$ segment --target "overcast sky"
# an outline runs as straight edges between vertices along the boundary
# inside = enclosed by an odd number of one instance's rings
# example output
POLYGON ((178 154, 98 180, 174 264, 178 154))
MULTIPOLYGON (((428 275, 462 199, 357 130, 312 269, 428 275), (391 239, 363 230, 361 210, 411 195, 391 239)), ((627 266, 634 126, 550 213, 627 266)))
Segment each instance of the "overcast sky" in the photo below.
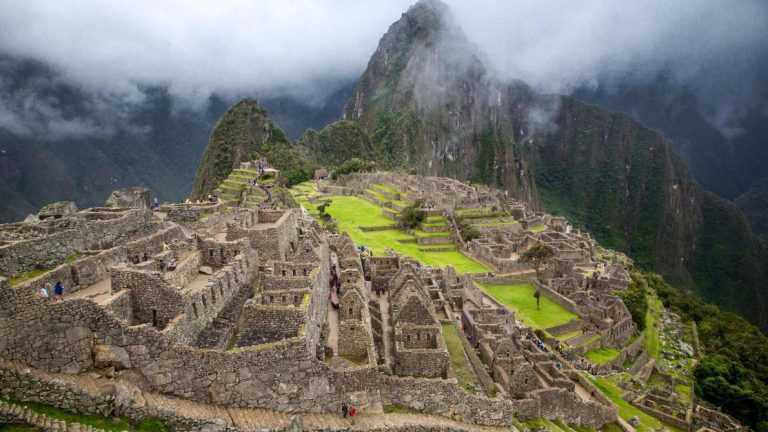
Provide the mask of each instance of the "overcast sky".
MULTIPOLYGON (((60 1, 0 0, 0 52, 39 59, 59 69, 66 79, 126 102, 141 100, 137 85, 166 84, 177 99, 199 105, 211 93, 290 91, 318 99, 328 86, 316 84, 337 78, 354 79, 362 72, 380 37, 413 0, 338 0, 180 1, 134 0, 128 1, 72 0, 60 1)), ((503 78, 520 78, 542 91, 567 92, 576 87, 595 84, 597 77, 649 77, 668 69, 677 80, 690 80, 703 95, 722 93, 748 95, 759 63, 765 59, 768 36, 768 2, 761 0, 672 0, 612 1, 534 0, 448 0, 458 21, 503 78)))

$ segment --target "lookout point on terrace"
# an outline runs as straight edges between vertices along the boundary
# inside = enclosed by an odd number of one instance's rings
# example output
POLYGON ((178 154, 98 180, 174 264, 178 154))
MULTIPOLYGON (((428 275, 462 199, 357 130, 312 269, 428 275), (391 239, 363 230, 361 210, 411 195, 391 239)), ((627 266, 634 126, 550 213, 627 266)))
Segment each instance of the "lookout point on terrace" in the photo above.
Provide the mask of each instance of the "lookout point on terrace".
MULTIPOLYGON (((632 430, 731 430, 732 418, 692 401, 690 377, 682 372, 697 355, 695 343, 683 336, 680 321, 659 307, 650 314, 653 326, 640 333, 620 295, 630 285, 627 256, 600 248, 588 234, 573 228, 566 219, 534 211, 497 190, 449 179, 388 172, 355 173, 299 184, 287 190, 279 186, 280 172, 261 160, 238 163, 208 199, 154 206, 150 190, 136 188, 114 192, 104 207, 79 210, 69 202, 43 208, 37 220, 0 226, 0 383, 0 416, 36 425, 57 422, 19 403, 32 400, 81 413, 159 419, 178 430, 509 430, 543 427, 565 431, 602 428, 632 430), (657 340, 663 334, 679 334, 674 359, 661 356, 657 340), (539 267, 525 257, 530 250, 545 244, 551 252, 539 267), (360 412, 353 426, 338 414, 345 403, 360 412), (414 226, 396 226, 403 213, 415 211, 419 216, 414 226), (56 285, 63 289, 45 298, 40 289, 56 285), (623 382, 606 378, 619 371, 623 382)), ((53 430, 94 430, 61 420, 53 430)))

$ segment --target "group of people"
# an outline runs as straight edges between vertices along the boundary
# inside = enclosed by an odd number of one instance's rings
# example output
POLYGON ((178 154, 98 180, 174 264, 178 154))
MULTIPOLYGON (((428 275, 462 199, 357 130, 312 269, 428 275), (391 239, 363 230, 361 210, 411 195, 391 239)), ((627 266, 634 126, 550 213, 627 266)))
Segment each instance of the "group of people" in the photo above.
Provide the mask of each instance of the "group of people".
POLYGON ((549 350, 545 344, 537 337, 536 336, 529 333, 526 335, 526 339, 531 340, 538 348, 544 352, 549 352, 549 350))
POLYGON ((149 258, 147 252, 144 252, 142 256, 141 257, 137 254, 132 257, 131 258, 131 262, 135 265, 139 264, 139 263, 148 261, 149 258))
POLYGON ((376 296, 379 297, 382 295, 386 295, 386 291, 388 287, 386 281, 383 286, 378 286, 375 288, 376 296))
POLYGON ((373 256, 373 252, 365 246, 363 245, 361 245, 357 247, 358 252, 359 252, 364 256, 368 257, 369 256, 373 256))
POLYGON ((357 414, 357 408, 354 406, 345 402, 343 402, 341 408, 343 417, 346 418, 350 418, 353 425, 355 424, 355 418, 357 414))
POLYGON ((174 271, 177 267, 178 264, 178 260, 174 259, 170 259, 167 264, 163 259, 160 259, 159 262, 160 271, 162 272, 167 270, 168 271, 174 271))
MULTIPOLYGON (((50 282, 40 289, 40 295, 46 300, 51 298, 51 289, 50 282)), ((64 289, 63 285, 61 281, 57 281, 53 288, 53 293, 57 298, 63 295, 63 291, 64 289)))

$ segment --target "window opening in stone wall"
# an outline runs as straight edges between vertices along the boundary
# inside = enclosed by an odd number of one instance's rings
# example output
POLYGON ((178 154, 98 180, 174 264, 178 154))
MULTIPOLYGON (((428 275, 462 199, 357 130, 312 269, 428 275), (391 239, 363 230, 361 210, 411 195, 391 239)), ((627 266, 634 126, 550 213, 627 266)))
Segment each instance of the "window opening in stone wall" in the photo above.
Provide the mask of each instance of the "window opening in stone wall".
POLYGON ((351 317, 353 313, 353 308, 350 307, 349 310, 349 312, 348 312, 351 317))
POLYGON ((271 294, 269 297, 270 304, 271 303, 275 302, 274 301, 274 298, 271 294))
POLYGON ((158 327, 157 312, 157 310, 156 309, 152 309, 152 324, 154 327, 158 327))
POLYGON ((286 270, 282 270, 282 276, 285 277, 286 275, 286 270))
POLYGON ((212 286, 211 291, 211 298, 212 304, 215 304, 216 302, 216 297, 215 290, 212 286))
POLYGON ((286 301, 286 296, 283 295, 282 298, 282 303, 285 303, 286 301))
POLYGON ((296 268, 292 269, 292 276, 296 276, 296 269, 294 269, 296 268))
POLYGON ((223 289, 223 285, 219 285, 220 296, 221 294, 222 298, 224 294, 223 289))
POLYGON ((201 295, 202 299, 203 309, 206 310, 207 310, 207 303, 205 295, 201 295))
POLYGON ((294 295, 294 303, 298 303, 298 295, 294 295))
POLYGON ((196 303, 192 303, 193 310, 196 320, 199 317, 197 308, 196 303))
POLYGON ((411 335, 407 335, 407 336, 406 338, 409 343, 411 339, 411 335))
POLYGON ((303 270, 303 276, 307 276, 307 270, 305 267, 303 270))
POLYGON ((210 259, 212 260, 214 257, 214 250, 212 249, 208 252, 210 252, 210 259))
POLYGON ((419 340, 421 340, 420 335, 420 333, 417 333, 417 340, 421 341, 419 340))

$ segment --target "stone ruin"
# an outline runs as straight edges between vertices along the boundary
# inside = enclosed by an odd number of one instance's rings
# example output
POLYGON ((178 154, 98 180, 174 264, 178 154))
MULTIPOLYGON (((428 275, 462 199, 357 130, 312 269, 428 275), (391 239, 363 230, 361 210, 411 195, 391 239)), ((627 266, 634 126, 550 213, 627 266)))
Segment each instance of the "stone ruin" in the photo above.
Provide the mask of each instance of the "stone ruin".
MULTIPOLYGON (((611 292, 628 286, 626 271, 619 262, 595 268, 595 245, 589 236, 571 228, 564 219, 536 213, 490 189, 441 179, 379 173, 348 176, 333 186, 350 194, 374 180, 408 192, 408 197, 430 197, 433 214, 444 214, 456 236, 455 216, 467 209, 491 209, 477 220, 496 218, 508 229, 492 228, 466 245, 466 251, 495 269, 496 275, 458 275, 451 268, 435 269, 394 253, 364 257, 347 234, 331 234, 293 210, 261 205, 231 209, 224 203, 163 204, 154 214, 146 205, 152 194, 118 192, 112 206, 65 213, 57 219, 0 225, 0 309, 0 367, 8 362, 48 373, 80 375, 99 373, 106 379, 120 379, 148 393, 221 406, 258 408, 284 412, 338 412, 342 402, 350 402, 367 412, 381 412, 384 405, 396 405, 487 426, 510 426, 514 415, 523 420, 543 416, 596 427, 616 420, 616 407, 606 399, 586 400, 579 395, 593 388, 579 373, 565 367, 561 353, 543 350, 559 341, 530 339, 531 332, 509 311, 475 286, 474 281, 518 280, 536 284, 531 268, 516 262, 516 257, 537 242, 549 243, 559 252, 539 289, 578 316, 580 320, 548 331, 554 337, 584 326, 599 337, 594 345, 622 348, 622 361, 633 357, 641 343, 623 346, 636 331, 626 308, 611 292), (477 395, 469 392, 450 376, 449 351, 442 328, 456 325, 469 348, 465 351, 482 385, 477 395), (65 295, 52 301, 39 296, 40 287, 62 281, 65 295), (25 272, 37 269, 43 273, 24 279, 25 272), (340 289, 329 286, 335 271, 340 289), (513 280, 499 273, 516 271, 513 280), (587 269, 597 273, 597 278, 585 276, 587 269), (546 223, 543 230, 528 229, 546 223), (175 268, 162 267, 173 260, 175 268)), ((18 387, 5 387, 0 398, 29 396, 18 387)), ((42 402, 56 403, 36 393, 42 402)))

